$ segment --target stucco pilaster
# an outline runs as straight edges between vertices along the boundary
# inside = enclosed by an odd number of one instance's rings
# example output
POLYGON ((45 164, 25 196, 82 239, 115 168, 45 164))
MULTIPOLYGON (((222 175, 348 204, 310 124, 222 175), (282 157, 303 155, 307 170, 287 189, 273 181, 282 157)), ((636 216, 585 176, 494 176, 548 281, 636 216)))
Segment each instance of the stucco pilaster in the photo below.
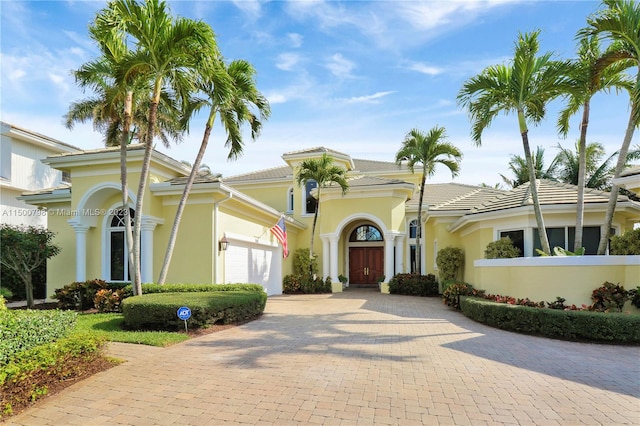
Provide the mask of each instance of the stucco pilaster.
POLYGON ((76 237, 76 276, 75 280, 79 282, 86 281, 86 253, 87 247, 86 243, 87 233, 90 227, 81 223, 76 220, 69 220, 68 222, 74 229, 76 237))

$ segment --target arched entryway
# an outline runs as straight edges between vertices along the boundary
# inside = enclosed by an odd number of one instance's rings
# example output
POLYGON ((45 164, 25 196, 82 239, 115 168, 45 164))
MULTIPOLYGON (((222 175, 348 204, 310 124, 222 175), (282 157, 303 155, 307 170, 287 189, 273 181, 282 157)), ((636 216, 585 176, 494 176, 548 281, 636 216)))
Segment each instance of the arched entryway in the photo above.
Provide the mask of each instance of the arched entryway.
POLYGON ((382 232, 375 225, 369 224, 359 224, 350 232, 348 240, 348 250, 349 280, 351 285, 375 286, 384 274, 385 257, 384 248, 384 240, 382 232))

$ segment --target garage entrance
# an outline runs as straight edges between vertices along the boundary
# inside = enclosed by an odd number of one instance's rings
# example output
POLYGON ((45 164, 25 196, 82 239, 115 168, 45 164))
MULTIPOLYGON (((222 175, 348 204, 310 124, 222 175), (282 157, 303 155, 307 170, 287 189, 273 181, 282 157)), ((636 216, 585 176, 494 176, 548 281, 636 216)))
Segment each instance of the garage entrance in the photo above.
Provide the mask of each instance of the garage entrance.
POLYGON ((280 255, 277 248, 269 245, 237 240, 230 240, 230 244, 224 253, 225 259, 225 283, 249 283, 262 285, 268 295, 277 295, 282 294, 282 272, 280 255))

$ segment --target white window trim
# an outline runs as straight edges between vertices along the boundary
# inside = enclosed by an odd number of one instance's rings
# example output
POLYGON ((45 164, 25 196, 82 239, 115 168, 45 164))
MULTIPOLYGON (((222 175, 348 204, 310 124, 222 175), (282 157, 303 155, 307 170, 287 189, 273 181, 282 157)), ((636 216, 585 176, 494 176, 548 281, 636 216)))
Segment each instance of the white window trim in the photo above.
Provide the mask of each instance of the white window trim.
MULTIPOLYGON (((112 280, 110 275, 111 255, 111 232, 119 228, 110 227, 110 222, 115 215, 111 214, 104 216, 102 226, 102 251, 101 256, 102 272, 102 276, 105 281, 112 282, 130 282, 126 279, 122 280, 112 280)), ((112 212, 122 208, 122 203, 117 203, 110 207, 107 211, 112 212)), ((129 249, 126 244, 126 228, 123 227, 122 230, 125 231, 125 259, 128 259, 128 251, 129 249)), ((128 260, 125 264, 125 272, 124 277, 128 277, 128 271, 129 267, 128 260)), ((130 204, 127 206, 135 212, 135 206, 130 204)))

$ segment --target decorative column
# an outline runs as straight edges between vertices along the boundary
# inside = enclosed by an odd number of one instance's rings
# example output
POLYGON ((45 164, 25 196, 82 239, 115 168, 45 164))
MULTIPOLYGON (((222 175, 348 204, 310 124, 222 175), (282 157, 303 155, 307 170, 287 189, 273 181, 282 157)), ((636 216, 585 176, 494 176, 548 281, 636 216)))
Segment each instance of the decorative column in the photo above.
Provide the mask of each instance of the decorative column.
POLYGON ((337 235, 332 235, 330 238, 330 276, 333 282, 338 282, 338 252, 339 252, 338 248, 339 236, 337 235))
POLYGON ((157 224, 162 224, 164 220, 150 216, 143 216, 141 223, 141 246, 140 261, 141 283, 150 283, 154 282, 153 275, 153 255, 154 249, 153 240, 153 232, 157 224))
POLYGON ((396 266, 395 273, 405 273, 404 264, 404 243, 405 235, 396 235, 397 241, 395 245, 396 249, 395 256, 395 268, 396 266))
POLYGON ((76 281, 81 282, 86 281, 86 253, 87 249, 86 244, 86 239, 87 233, 90 227, 75 220, 69 220, 68 222, 74 229, 76 236, 76 281))
POLYGON ((389 233, 384 235, 385 241, 385 269, 384 267, 385 278, 384 282, 388 282, 392 278, 394 270, 394 250, 393 252, 395 235, 389 233))
POLYGON ((325 236, 321 236, 322 243, 323 247, 323 263, 322 261, 323 266, 322 277, 324 278, 330 275, 330 250, 329 237, 325 236))

